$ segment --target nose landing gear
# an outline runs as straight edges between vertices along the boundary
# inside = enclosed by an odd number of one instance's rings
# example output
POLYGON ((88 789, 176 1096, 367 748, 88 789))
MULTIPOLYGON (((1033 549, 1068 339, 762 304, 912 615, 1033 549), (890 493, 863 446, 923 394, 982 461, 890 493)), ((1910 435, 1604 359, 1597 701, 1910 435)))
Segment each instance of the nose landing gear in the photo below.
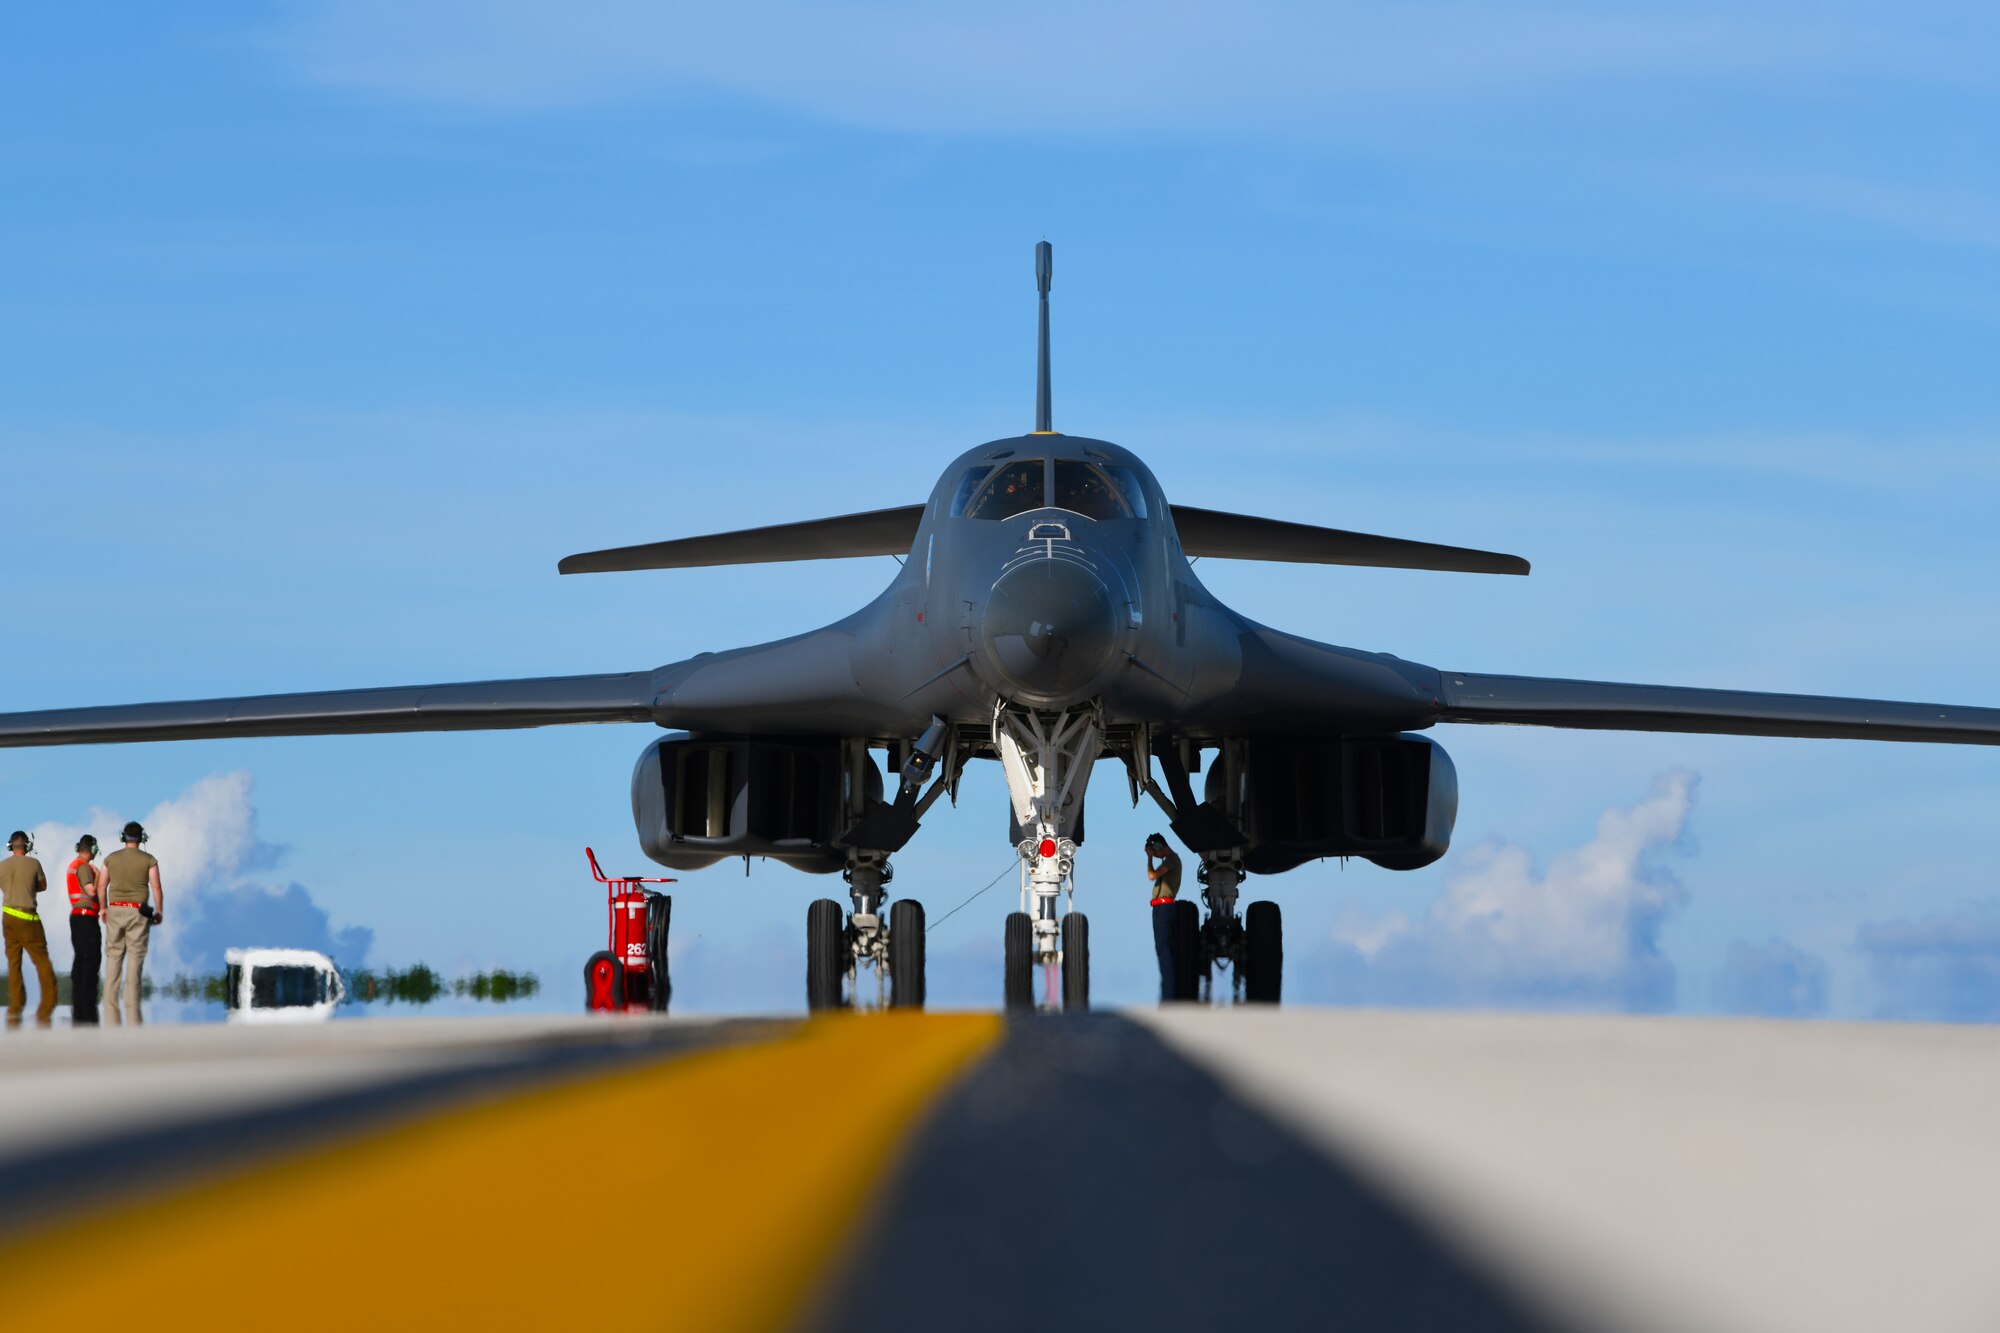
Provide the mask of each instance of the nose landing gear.
POLYGON ((1008 786, 1021 871, 1021 908, 1007 917, 1003 981, 1004 1002, 1011 1011, 1035 1008, 1033 970, 1042 970, 1042 1008, 1080 1010, 1088 1007, 1088 921, 1073 909, 1076 855, 1081 838, 1083 801, 1092 766, 1102 749, 1104 731, 1101 714, 1095 707, 1043 714, 1002 704, 995 709, 992 736, 1008 786))

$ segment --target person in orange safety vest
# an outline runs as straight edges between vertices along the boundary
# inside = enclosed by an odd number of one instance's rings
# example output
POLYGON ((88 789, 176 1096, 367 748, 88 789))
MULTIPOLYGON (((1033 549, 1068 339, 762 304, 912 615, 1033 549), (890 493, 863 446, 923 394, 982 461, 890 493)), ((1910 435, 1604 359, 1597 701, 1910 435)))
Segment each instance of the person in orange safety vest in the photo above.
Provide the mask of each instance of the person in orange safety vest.
POLYGON ((70 931, 73 949, 71 977, 73 1026, 96 1025, 99 1021, 99 988, 102 960, 102 915, 105 878, 102 868, 94 863, 99 845, 94 836, 86 834, 76 844, 76 856, 67 868, 67 887, 70 904, 70 931))

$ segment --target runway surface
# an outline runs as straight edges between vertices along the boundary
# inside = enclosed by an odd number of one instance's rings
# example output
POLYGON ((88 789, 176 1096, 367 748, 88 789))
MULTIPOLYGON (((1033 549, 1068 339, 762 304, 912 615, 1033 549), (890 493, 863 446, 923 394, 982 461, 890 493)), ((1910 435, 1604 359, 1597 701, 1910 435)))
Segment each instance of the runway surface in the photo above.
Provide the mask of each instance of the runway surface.
POLYGON ((1697 1330, 1994 1329, 2000 1312, 2000 1030, 1899 1025, 1179 1008, 1081 1017, 898 1014, 813 1020, 573 1018, 342 1021, 316 1028, 206 1027, 12 1033, 0 1039, 0 1093, 10 1128, 0 1148, 0 1259, 12 1318, 81 1318, 108 1260, 151 1322, 186 1323, 303 1306, 326 1318, 519 1324, 585 1315, 687 1330, 1197 1327, 1697 1330))

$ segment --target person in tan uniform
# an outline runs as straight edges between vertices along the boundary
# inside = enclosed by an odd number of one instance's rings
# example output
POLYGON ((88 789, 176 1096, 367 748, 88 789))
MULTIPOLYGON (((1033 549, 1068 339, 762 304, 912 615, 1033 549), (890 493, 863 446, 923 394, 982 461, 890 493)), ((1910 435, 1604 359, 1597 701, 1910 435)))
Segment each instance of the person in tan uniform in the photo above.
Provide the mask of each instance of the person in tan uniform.
POLYGON ((56 1003, 56 979, 47 948, 45 931, 38 910, 38 896, 47 889, 47 879, 41 863, 32 856, 33 841, 25 831, 14 831, 8 841, 9 856, 0 861, 0 912, 4 912, 4 949, 8 972, 7 1026, 12 1029, 21 1023, 26 997, 26 985, 20 969, 24 953, 35 963, 41 993, 36 1018, 37 1026, 49 1027, 56 1003))
POLYGON ((106 884, 104 917, 107 976, 104 1006, 114 1024, 124 1020, 136 1025, 141 1024, 141 985, 150 929, 163 920, 163 893, 158 861, 140 848, 148 837, 142 825, 132 820, 121 832, 122 848, 104 858, 106 884), (120 1011, 121 979, 123 983, 123 1015, 120 1011))

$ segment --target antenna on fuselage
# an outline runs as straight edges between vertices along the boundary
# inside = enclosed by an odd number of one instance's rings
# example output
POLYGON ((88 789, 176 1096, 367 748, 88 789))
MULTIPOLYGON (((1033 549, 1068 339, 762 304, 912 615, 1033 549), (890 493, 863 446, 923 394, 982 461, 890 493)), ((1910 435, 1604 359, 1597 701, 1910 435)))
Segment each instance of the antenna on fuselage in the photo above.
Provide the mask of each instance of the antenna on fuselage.
POLYGON ((1053 433, 1050 376, 1049 327, 1049 295, 1052 283, 1052 245, 1045 240, 1037 243, 1035 252, 1039 307, 1038 372, 1035 429, 1037 433, 1053 433))

